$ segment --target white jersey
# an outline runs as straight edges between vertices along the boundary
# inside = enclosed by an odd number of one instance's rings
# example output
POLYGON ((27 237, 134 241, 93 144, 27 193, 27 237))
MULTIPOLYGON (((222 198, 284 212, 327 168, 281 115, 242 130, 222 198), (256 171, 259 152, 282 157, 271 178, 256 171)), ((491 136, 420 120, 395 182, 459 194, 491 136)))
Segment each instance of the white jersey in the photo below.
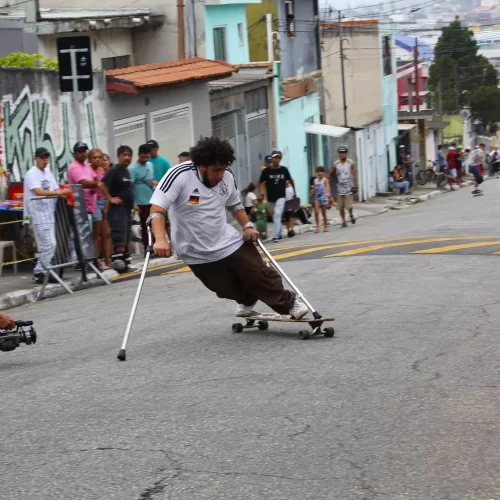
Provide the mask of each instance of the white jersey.
POLYGON ((236 205, 240 203, 240 196, 231 170, 226 170, 222 182, 211 188, 204 185, 197 167, 191 162, 185 162, 170 169, 162 178, 153 194, 150 202, 167 210, 169 219, 171 223, 171 235, 173 247, 180 258, 187 264, 201 264, 218 261, 232 254, 243 245, 242 233, 227 222, 227 207, 236 205))
POLYGON ((39 200, 32 200, 33 197, 36 196, 33 190, 37 188, 44 190, 53 191, 58 189, 58 185, 48 166, 43 171, 34 165, 26 174, 24 180, 24 215, 25 219, 29 214, 32 218, 33 224, 54 224, 55 220, 55 216, 56 198, 39 200))

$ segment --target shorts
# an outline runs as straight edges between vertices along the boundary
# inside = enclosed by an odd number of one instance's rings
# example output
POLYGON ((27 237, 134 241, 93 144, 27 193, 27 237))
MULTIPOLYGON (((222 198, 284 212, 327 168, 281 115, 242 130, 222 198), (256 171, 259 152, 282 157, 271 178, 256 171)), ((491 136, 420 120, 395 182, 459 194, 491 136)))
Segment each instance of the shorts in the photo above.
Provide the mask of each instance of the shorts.
POLYGON ((131 208, 123 205, 116 205, 112 204, 109 206, 107 218, 110 226, 112 243, 114 247, 128 247, 130 239, 132 221, 131 208))
POLYGON ((448 172, 451 177, 456 178, 457 176, 457 171, 454 167, 453 169, 449 169, 449 171, 448 172))
POLYGON ((323 196, 319 197, 315 197, 314 201, 319 203, 321 205, 326 205, 328 204, 328 200, 327 200, 326 196, 323 196))
POLYGON ((484 179, 482 175, 481 175, 477 166, 472 165, 472 166, 469 167, 469 172, 474 176, 475 180, 478 184, 481 184, 482 183, 484 179))
POLYGON ((342 210, 351 210, 353 207, 354 198, 352 194, 348 194, 350 195, 337 195, 337 208, 339 211, 342 210))
POLYGON ((98 198, 96 204, 96 208, 95 212, 93 216, 93 221, 96 222, 102 221, 104 217, 103 213, 106 203, 106 199, 104 198, 98 198))

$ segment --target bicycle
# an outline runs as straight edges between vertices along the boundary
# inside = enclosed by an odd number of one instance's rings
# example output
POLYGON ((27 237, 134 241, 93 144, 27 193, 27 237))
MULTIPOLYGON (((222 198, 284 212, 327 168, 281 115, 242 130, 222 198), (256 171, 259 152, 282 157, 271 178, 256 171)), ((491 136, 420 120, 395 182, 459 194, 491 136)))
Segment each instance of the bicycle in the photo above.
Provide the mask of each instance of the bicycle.
MULTIPOLYGON (((437 171, 437 162, 435 161, 428 160, 428 164, 427 168, 419 170, 416 176, 416 180, 419 185, 422 186, 426 185, 428 183, 432 183, 436 181, 437 174, 436 169, 437 171)), ((418 162, 415 163, 417 167, 421 164, 418 162)))

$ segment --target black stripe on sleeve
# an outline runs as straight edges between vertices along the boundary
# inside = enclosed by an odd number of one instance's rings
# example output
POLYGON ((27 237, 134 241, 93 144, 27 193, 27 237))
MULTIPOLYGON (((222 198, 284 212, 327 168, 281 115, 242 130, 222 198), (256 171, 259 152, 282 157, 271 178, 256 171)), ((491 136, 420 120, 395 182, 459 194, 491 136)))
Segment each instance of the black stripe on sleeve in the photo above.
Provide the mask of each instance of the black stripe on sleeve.
POLYGON ((235 176, 231 169, 229 168, 225 169, 233 176, 234 184, 237 191, 238 189, 238 187, 236 181, 235 176))
POLYGON ((159 187, 160 191, 167 192, 170 187, 175 179, 183 172, 188 171, 192 169, 192 163, 184 163, 186 164, 181 164, 173 168, 168 172, 163 181, 159 187))

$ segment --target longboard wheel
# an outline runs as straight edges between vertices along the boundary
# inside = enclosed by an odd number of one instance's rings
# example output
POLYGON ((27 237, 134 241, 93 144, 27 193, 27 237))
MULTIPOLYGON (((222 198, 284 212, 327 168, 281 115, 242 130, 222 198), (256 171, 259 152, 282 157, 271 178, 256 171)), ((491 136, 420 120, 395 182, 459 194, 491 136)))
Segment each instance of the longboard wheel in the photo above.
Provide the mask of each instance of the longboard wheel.
POLYGON ((259 330, 263 331, 268 330, 269 326, 269 325, 268 321, 259 321, 258 326, 259 330))
POLYGON ((243 325, 240 323, 236 323, 232 325, 232 332, 235 333, 239 333, 243 332, 243 325))
POLYGON ((299 331, 299 337, 303 340, 308 340, 310 337, 310 332, 306 330, 303 330, 299 331))
POLYGON ((330 327, 328 327, 324 329, 324 336, 328 338, 332 338, 334 336, 335 332, 334 328, 330 327))

